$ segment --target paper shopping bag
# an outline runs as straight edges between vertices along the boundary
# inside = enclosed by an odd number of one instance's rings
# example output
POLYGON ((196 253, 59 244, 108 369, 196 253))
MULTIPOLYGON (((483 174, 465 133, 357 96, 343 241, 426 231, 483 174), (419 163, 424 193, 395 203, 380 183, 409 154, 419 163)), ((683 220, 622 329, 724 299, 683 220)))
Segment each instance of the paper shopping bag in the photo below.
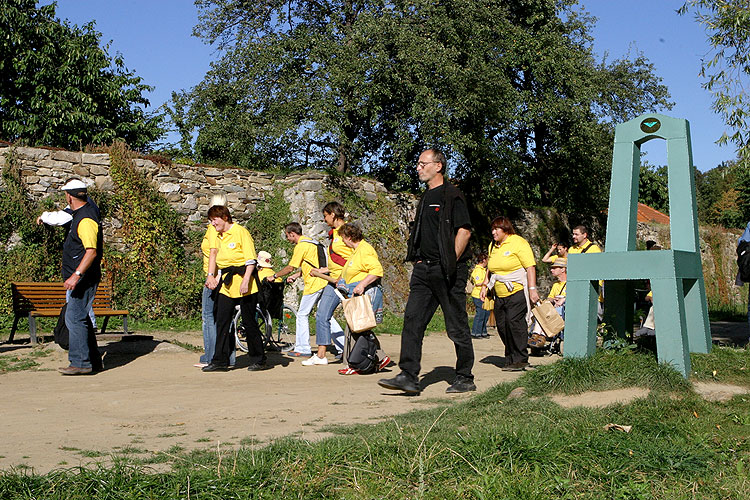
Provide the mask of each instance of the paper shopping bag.
POLYGON ((552 337, 564 329, 564 321, 549 301, 543 301, 532 309, 532 313, 544 331, 546 335, 552 337))
POLYGON ((376 319, 374 314, 369 296, 365 295, 361 295, 350 298, 343 299, 342 304, 345 318, 351 332, 357 333, 373 329, 376 325, 376 319))

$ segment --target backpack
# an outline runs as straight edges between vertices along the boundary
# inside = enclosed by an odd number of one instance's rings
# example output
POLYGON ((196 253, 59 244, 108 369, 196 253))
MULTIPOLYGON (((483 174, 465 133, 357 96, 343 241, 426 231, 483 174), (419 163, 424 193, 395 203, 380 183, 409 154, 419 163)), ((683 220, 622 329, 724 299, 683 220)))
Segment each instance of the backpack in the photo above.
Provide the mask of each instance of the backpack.
POLYGON ((356 370, 361 374, 368 374, 373 373, 377 370, 378 364, 378 357, 376 353, 378 348, 378 342, 376 336, 370 331, 360 333, 356 340, 347 359, 348 366, 356 370))
POLYGON ((742 240, 739 244, 736 251, 737 253, 737 261, 739 272, 740 280, 744 282, 750 282, 750 242, 742 240))
POLYGON ((309 243, 315 245, 317 250, 317 263, 312 262, 305 260, 308 264, 317 269, 325 267, 328 265, 327 250, 325 246, 319 242, 312 240, 300 240, 303 242, 309 243))
POLYGON ((62 308, 55 327, 53 331, 54 340, 61 348, 65 350, 69 350, 69 331, 67 327, 65 322, 65 318, 67 307, 67 302, 62 308))
POLYGON ((284 283, 270 282, 266 279, 260 280, 257 266, 253 272, 253 277, 258 287, 258 303, 263 310, 267 311, 272 319, 281 319, 282 315, 284 283))

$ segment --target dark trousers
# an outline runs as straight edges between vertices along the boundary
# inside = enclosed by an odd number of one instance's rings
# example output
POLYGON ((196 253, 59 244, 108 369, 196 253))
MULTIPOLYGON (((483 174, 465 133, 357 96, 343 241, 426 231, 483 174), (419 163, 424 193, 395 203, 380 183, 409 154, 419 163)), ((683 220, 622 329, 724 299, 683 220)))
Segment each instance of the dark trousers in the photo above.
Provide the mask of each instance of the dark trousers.
POLYGON ((405 311, 401 342, 401 348, 399 366, 402 371, 415 380, 417 380, 421 367, 422 346, 425 330, 439 304, 444 314, 446 329, 449 338, 454 342, 457 359, 456 364, 456 375, 473 380, 472 370, 474 359, 474 354, 466 309, 465 285, 468 277, 468 270, 465 263, 458 264, 455 279, 450 282, 444 277, 439 264, 431 265, 416 262, 410 281, 410 292, 405 311))
POLYGON ((505 347, 505 356, 508 364, 519 362, 528 362, 528 331, 525 317, 527 312, 526 298, 522 290, 509 296, 495 299, 494 312, 498 333, 505 347))
POLYGON ((234 349, 235 339, 230 333, 230 326, 235 314, 235 306, 239 303, 242 319, 242 324, 247 341, 249 362, 250 365, 258 363, 265 362, 266 358, 264 353, 262 336, 256 318, 257 293, 244 296, 240 298, 231 298, 219 292, 216 305, 216 342, 214 354, 211 363, 217 366, 228 366, 231 353, 234 349))

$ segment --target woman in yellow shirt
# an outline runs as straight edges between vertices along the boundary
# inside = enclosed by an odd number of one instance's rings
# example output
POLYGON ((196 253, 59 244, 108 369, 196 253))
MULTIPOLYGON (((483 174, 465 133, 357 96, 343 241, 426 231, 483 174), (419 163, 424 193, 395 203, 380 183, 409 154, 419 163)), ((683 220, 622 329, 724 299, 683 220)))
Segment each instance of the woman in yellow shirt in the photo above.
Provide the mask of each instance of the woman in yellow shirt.
POLYGON ((339 300, 335 293, 335 284, 354 250, 345 244, 340 233, 340 229, 345 223, 345 208, 339 203, 334 201, 326 204, 323 209, 324 220, 331 229, 328 233, 330 241, 328 249, 328 276, 336 281, 330 282, 323 290, 317 304, 316 321, 316 341, 319 353, 321 352, 320 346, 335 345, 340 354, 336 355, 339 360, 342 355, 344 348, 344 332, 333 316, 335 310, 339 304, 339 300))
POLYGON ((233 223, 229 210, 223 206, 212 206, 208 212, 208 219, 218 233, 214 243, 218 249, 215 260, 211 258, 207 280, 209 287, 213 289, 216 303, 215 312, 217 334, 215 352, 210 364, 201 370, 208 372, 228 370, 230 354, 234 350, 235 340, 229 333, 231 323, 233 319, 236 305, 240 306, 247 342, 249 362, 248 370, 253 371, 266 369, 266 359, 260 330, 255 317, 258 287, 255 279, 251 284, 251 279, 257 260, 253 239, 247 229, 238 224, 233 223), (216 267, 222 270, 220 281, 215 278, 216 267))
POLYGON ((471 334, 474 339, 484 338, 489 338, 487 331, 487 321, 489 317, 489 311, 483 308, 484 302, 480 297, 482 287, 480 286, 484 283, 487 272, 488 256, 487 252, 480 252, 477 257, 477 263, 471 273, 470 278, 473 288, 471 294, 472 300, 476 309, 476 313, 473 320, 471 334))
POLYGON ((492 230, 493 242, 489 247, 488 271, 479 296, 484 301, 489 286, 493 286, 496 294, 494 312, 498 332, 505 347, 505 364, 504 371, 522 371, 528 366, 528 320, 530 313, 529 300, 532 304, 540 301, 536 288, 536 277, 535 260, 529 243, 523 238, 517 235, 510 220, 501 216, 492 221, 492 230))

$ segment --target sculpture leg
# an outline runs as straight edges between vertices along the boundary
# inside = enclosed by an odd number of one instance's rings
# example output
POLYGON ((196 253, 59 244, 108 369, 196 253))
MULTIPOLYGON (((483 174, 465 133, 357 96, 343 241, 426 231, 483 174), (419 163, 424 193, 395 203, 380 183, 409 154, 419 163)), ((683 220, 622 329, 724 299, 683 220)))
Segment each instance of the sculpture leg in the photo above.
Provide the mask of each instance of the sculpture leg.
POLYGON ((595 353, 596 341, 597 309, 598 293, 595 287, 597 282, 584 280, 569 281, 567 283, 566 316, 564 351, 564 357, 583 357, 595 353))
POLYGON ((699 279, 693 280, 684 279, 683 283, 685 294, 685 303, 686 319, 688 331, 688 342, 689 352, 705 353, 709 353, 712 346, 709 320, 708 315, 704 281, 699 279))
POLYGON ((651 279, 651 286, 653 293, 653 304, 658 358, 660 362, 666 362, 672 364, 685 378, 689 375, 691 368, 688 345, 685 305, 683 299, 684 295, 682 279, 651 279))

